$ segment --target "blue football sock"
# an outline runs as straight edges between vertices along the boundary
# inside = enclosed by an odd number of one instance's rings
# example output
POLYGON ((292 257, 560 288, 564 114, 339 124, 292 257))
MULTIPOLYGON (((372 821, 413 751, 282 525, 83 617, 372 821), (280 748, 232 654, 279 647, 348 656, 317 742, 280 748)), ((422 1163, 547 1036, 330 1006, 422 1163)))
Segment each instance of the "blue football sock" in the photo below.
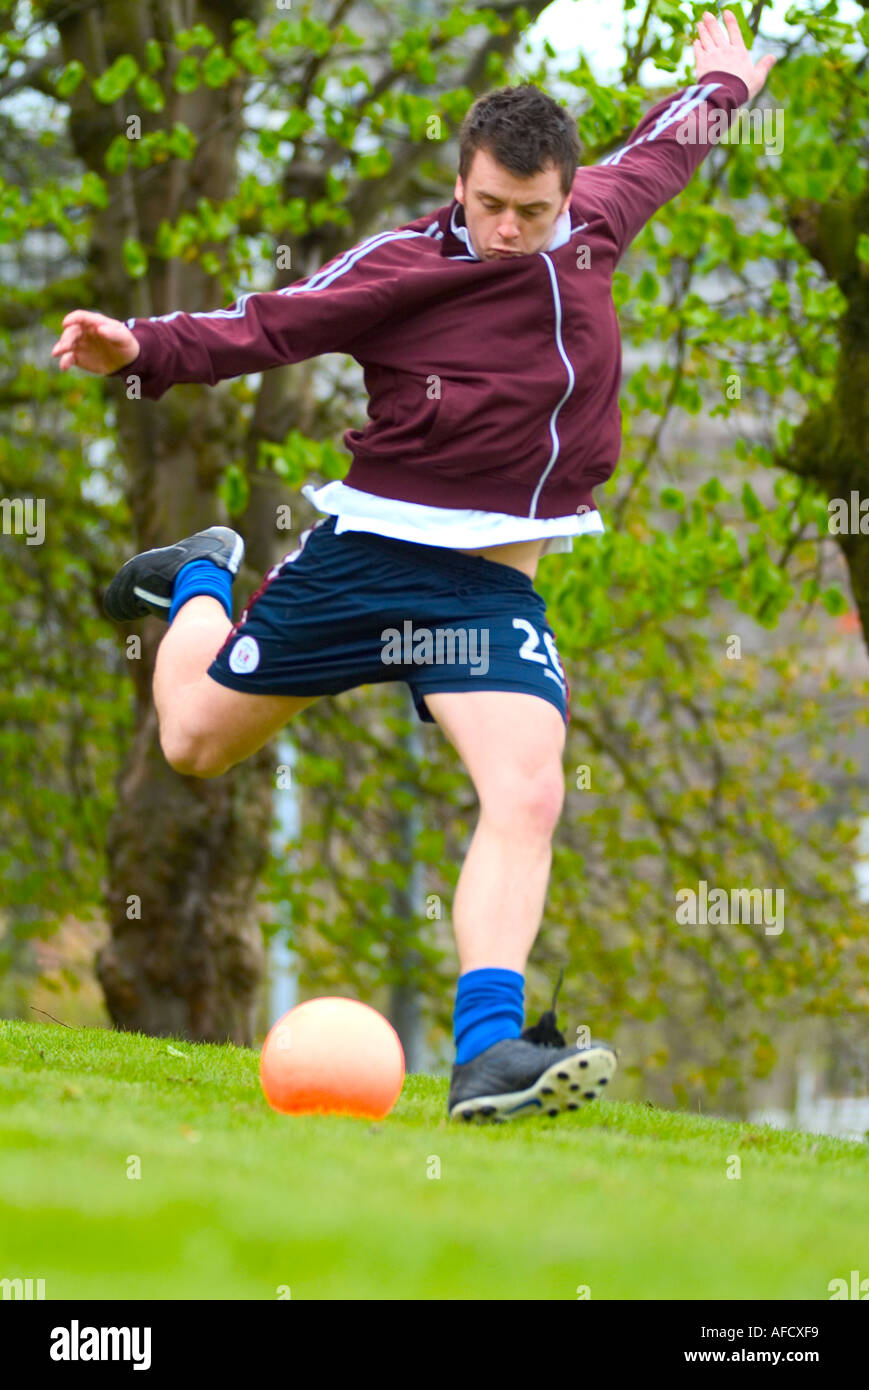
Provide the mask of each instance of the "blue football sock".
POLYGON ((456 1062, 461 1064, 471 1060, 498 1041, 521 1036, 524 1015, 524 978, 522 974, 508 969, 492 967, 472 970, 459 977, 454 1010, 454 1036, 456 1047, 456 1062))
POLYGON ((228 617, 232 619, 232 583, 233 577, 228 570, 222 568, 208 559, 198 559, 189 562, 180 569, 174 581, 171 606, 169 612, 169 624, 173 621, 182 605, 195 596, 210 596, 216 598, 224 606, 228 617))

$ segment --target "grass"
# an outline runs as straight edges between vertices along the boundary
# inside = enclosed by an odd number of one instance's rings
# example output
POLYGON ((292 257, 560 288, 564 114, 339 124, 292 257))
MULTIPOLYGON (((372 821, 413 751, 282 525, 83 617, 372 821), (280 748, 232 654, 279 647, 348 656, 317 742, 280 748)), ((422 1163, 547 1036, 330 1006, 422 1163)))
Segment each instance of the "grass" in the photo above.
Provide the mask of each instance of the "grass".
POLYGON ((869 1277, 869 1150, 861 1143, 733 1123, 608 1099, 556 1120, 463 1129, 445 1118, 447 1078, 408 1075, 398 1105, 382 1123, 328 1116, 286 1117, 271 1112, 261 1094, 256 1051, 88 1029, 0 1021, 0 1278, 44 1278, 47 1299, 576 1299, 583 1285, 594 1299, 829 1299, 828 1282, 857 1270, 869 1277), (741 1162, 741 1177, 726 1177, 734 1155, 741 1162))

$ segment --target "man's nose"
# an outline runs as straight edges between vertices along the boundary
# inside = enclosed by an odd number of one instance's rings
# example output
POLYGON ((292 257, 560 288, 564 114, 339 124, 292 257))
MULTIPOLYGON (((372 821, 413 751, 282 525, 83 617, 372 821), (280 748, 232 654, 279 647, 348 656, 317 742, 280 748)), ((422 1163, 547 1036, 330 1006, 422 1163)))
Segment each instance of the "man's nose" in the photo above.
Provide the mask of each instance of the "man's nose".
POLYGON ((515 219, 510 218, 502 221, 499 225, 498 232, 502 239, 510 239, 516 237, 519 233, 519 229, 515 219))

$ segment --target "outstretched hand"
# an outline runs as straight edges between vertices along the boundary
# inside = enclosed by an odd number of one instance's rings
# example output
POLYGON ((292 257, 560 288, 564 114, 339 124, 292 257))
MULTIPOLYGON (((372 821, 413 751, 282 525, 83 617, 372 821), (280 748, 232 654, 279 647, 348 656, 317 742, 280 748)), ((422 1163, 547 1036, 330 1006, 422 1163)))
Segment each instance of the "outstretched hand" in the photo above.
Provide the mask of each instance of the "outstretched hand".
POLYGON ((749 93, 749 100, 758 94, 765 84, 768 74, 776 60, 774 56, 765 56, 754 64, 742 38, 738 22, 733 11, 724 11, 726 33, 711 12, 706 11, 698 24, 698 39, 693 42, 697 79, 713 71, 724 71, 738 76, 746 83, 749 93))
POLYGON ((66 315, 63 321, 61 335, 52 350, 52 355, 60 358, 59 367, 66 372, 73 364, 91 373, 106 375, 136 359, 140 349, 139 342, 124 323, 94 311, 76 310, 66 315))

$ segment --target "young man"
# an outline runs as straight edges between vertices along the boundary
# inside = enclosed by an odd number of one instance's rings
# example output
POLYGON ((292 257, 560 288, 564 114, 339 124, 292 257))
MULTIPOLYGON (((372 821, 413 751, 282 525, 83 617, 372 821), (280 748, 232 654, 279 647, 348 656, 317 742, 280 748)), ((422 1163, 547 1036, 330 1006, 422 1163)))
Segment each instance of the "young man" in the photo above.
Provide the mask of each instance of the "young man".
POLYGON ((139 376, 143 396, 156 400, 176 382, 209 383, 334 351, 349 353, 365 367, 369 425, 344 437, 354 458, 345 482, 304 490, 324 517, 302 535, 299 547, 272 569, 233 626, 230 587, 243 555, 242 537, 222 525, 127 561, 108 589, 105 609, 118 622, 152 614, 170 621, 155 664, 154 689, 163 753, 186 776, 217 777, 271 739, 292 717, 319 697, 371 682, 406 679, 422 720, 438 722, 466 765, 479 797, 480 815, 455 894, 453 921, 461 969, 455 1005, 456 1056, 448 1114, 468 1120, 558 1112, 599 1096, 617 1068, 610 1045, 567 1046, 553 1009, 523 1033, 524 969, 540 925, 551 862, 551 840, 565 794, 562 764, 569 693, 543 600, 532 586, 541 553, 572 548, 572 535, 602 529, 591 489, 612 475, 620 449, 620 344, 610 280, 621 255, 652 214, 686 185, 710 146, 700 138, 716 107, 729 113, 760 91, 773 60, 752 64, 730 11, 725 32, 707 13, 693 49, 701 83, 656 104, 623 147, 596 166, 580 169, 576 123, 550 97, 530 86, 502 89, 478 100, 463 125, 454 201, 430 215, 371 238, 337 257, 310 278, 280 291, 248 294, 226 309, 119 322, 84 310, 68 314, 54 351, 62 367, 139 376), (394 632, 411 635, 411 649, 395 650, 394 632))

